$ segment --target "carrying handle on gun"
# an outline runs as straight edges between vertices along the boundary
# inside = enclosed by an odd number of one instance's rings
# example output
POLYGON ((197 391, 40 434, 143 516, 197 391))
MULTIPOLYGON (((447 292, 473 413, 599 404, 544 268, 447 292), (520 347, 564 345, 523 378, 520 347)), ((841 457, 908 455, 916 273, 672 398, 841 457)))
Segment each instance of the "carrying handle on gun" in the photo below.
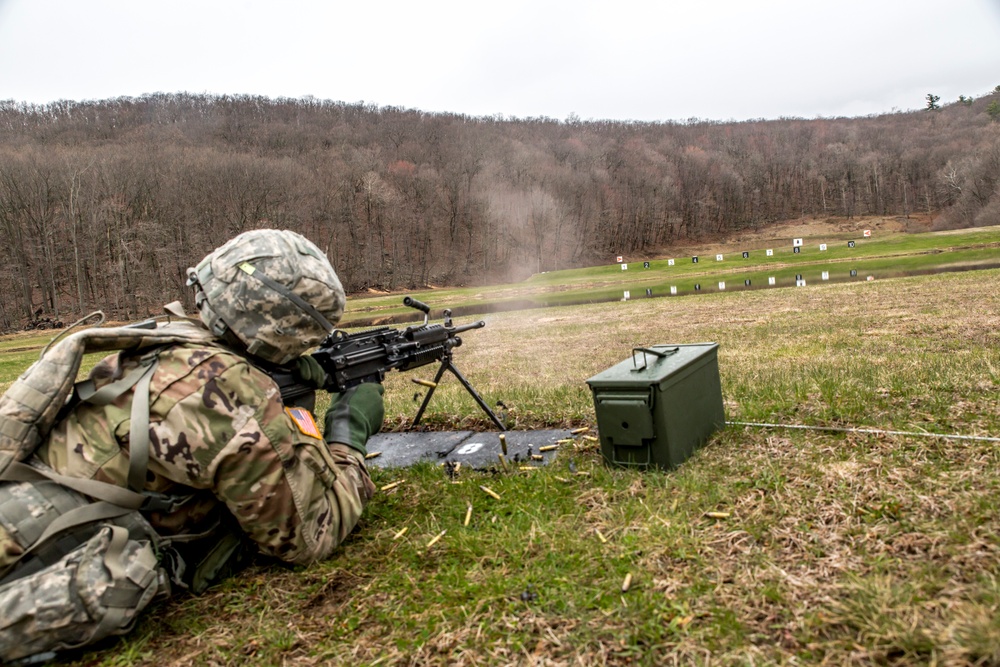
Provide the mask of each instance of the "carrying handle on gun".
POLYGON ((424 325, 427 325, 429 320, 430 307, 426 304, 420 301, 407 296, 403 300, 404 305, 418 310, 424 313, 424 325))
POLYGON ((651 354, 656 356, 658 360, 679 352, 679 347, 675 347, 668 350, 657 350, 653 348, 638 347, 632 349, 633 367, 632 372, 638 372, 646 369, 648 365, 646 354, 651 354), (636 363, 636 352, 643 352, 643 364, 640 368, 636 363))

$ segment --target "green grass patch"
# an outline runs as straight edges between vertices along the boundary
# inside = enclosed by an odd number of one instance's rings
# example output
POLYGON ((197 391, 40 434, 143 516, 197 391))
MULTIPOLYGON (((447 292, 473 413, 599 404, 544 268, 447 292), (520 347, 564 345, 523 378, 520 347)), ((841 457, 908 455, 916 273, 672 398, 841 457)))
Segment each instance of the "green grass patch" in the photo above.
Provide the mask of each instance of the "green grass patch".
MULTIPOLYGON (((746 289, 745 280, 751 280, 751 289, 769 289, 769 278, 775 278, 775 287, 793 287, 800 274, 808 286, 828 282, 865 281, 869 275, 881 279, 988 266, 1000 263, 1000 226, 960 231, 886 235, 876 238, 852 238, 856 247, 848 248, 845 234, 833 234, 830 238, 806 239, 798 254, 794 252, 790 241, 772 246, 773 256, 766 256, 767 247, 740 247, 699 255, 699 263, 692 263, 690 256, 676 257, 671 267, 666 259, 649 260, 649 269, 643 268, 643 261, 629 262, 627 272, 616 264, 542 273, 515 285, 413 291, 412 296, 433 306, 436 317, 445 307, 467 314, 491 311, 498 308, 537 307, 613 301, 621 299, 627 290, 633 300, 644 297, 648 288, 654 296, 670 296, 672 286, 680 296, 746 289), (723 262, 716 261, 715 254, 723 254, 723 262), (827 244, 827 250, 819 250, 820 242, 827 244), (744 250, 750 253, 749 258, 741 258, 744 250), (725 289, 720 291, 719 282, 725 283, 725 289)), ((416 315, 415 311, 402 305, 400 294, 351 298, 344 320, 345 324, 416 315)))

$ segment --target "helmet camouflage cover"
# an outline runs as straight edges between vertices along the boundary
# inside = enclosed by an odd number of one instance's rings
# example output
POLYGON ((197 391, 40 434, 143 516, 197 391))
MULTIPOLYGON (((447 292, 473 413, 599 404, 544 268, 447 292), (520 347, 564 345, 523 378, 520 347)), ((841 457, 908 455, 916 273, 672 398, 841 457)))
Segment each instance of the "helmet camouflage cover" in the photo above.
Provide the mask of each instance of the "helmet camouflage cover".
POLYGON ((245 344, 249 353, 267 361, 282 364, 298 357, 316 345, 331 331, 342 315, 345 303, 345 294, 337 275, 323 252, 312 242, 292 231, 263 229, 243 232, 208 255, 194 269, 188 269, 188 284, 196 287, 195 301, 202 320, 215 336, 222 336, 228 331, 245 344))

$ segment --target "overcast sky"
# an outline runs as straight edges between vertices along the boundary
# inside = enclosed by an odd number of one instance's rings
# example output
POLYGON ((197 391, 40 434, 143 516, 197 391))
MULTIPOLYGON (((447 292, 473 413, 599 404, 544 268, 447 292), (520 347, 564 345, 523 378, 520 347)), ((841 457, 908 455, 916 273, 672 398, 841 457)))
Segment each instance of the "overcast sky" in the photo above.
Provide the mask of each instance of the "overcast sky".
POLYGON ((947 102, 992 91, 1000 82, 1000 0, 659 0, 508 0, 487 3, 471 0, 0 0, 0 99, 43 103, 61 99, 82 100, 170 92, 304 97, 480 115, 596 119, 670 120, 856 116, 923 108, 928 92, 947 102))

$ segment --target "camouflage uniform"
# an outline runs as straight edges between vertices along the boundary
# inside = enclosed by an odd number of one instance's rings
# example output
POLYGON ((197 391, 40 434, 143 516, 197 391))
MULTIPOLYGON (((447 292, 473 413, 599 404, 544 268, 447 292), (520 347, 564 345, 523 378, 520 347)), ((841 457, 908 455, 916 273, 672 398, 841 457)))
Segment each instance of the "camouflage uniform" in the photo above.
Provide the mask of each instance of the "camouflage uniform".
MULTIPOLYGON (((330 332, 342 313, 345 295, 331 266, 317 247, 293 232, 257 230, 231 240, 188 272, 202 320, 211 333, 182 334, 170 345, 134 344, 134 352, 107 356, 90 373, 94 391, 115 383, 155 355, 156 365, 148 376, 149 460, 138 488, 130 475, 130 433, 142 381, 106 401, 80 402, 50 428, 53 401, 46 402, 46 379, 74 366, 64 361, 61 349, 74 349, 78 369, 81 344, 66 338, 49 357, 39 385, 6 392, 1 409, 31 426, 33 417, 22 401, 44 406, 35 433, 46 433, 34 457, 67 478, 90 480, 185 500, 174 512, 142 512, 149 525, 137 512, 95 526, 72 552, 34 574, 0 585, 0 661, 90 643, 104 636, 126 632, 154 595, 169 593, 168 577, 180 577, 154 557, 161 537, 196 534, 228 513, 263 553, 293 564, 307 564, 327 557, 354 527, 375 489, 364 466, 364 439, 378 428, 382 418, 380 397, 359 438, 330 412, 327 422, 328 438, 354 441, 326 443, 310 413, 283 406, 277 384, 246 355, 280 364, 295 360, 330 332)), ((9 495, 28 525, 34 517, 46 518, 60 502, 88 504, 71 483, 29 482, 9 495)), ((25 535, 17 539, 0 525, 0 574, 22 556, 25 535)), ((5 425, 0 450, 0 473, 24 446, 5 425)))
MULTIPOLYGON (((194 498, 171 516, 151 515, 151 523, 163 535, 175 534, 196 527, 218 501, 224 503, 246 533, 265 553, 299 565, 326 558, 353 528, 374 489, 363 464, 363 453, 343 444, 327 445, 321 438, 303 432, 283 407, 278 390, 271 378, 238 355, 221 347, 181 345, 162 351, 150 385, 150 457, 146 489, 177 496, 194 490, 194 498)), ((81 404, 55 428, 37 454, 56 471, 125 486, 128 474, 129 417, 132 394, 130 390, 107 406, 81 404)), ((117 355, 104 359, 91 374, 99 388, 137 363, 135 359, 126 359, 119 370, 117 355)))

